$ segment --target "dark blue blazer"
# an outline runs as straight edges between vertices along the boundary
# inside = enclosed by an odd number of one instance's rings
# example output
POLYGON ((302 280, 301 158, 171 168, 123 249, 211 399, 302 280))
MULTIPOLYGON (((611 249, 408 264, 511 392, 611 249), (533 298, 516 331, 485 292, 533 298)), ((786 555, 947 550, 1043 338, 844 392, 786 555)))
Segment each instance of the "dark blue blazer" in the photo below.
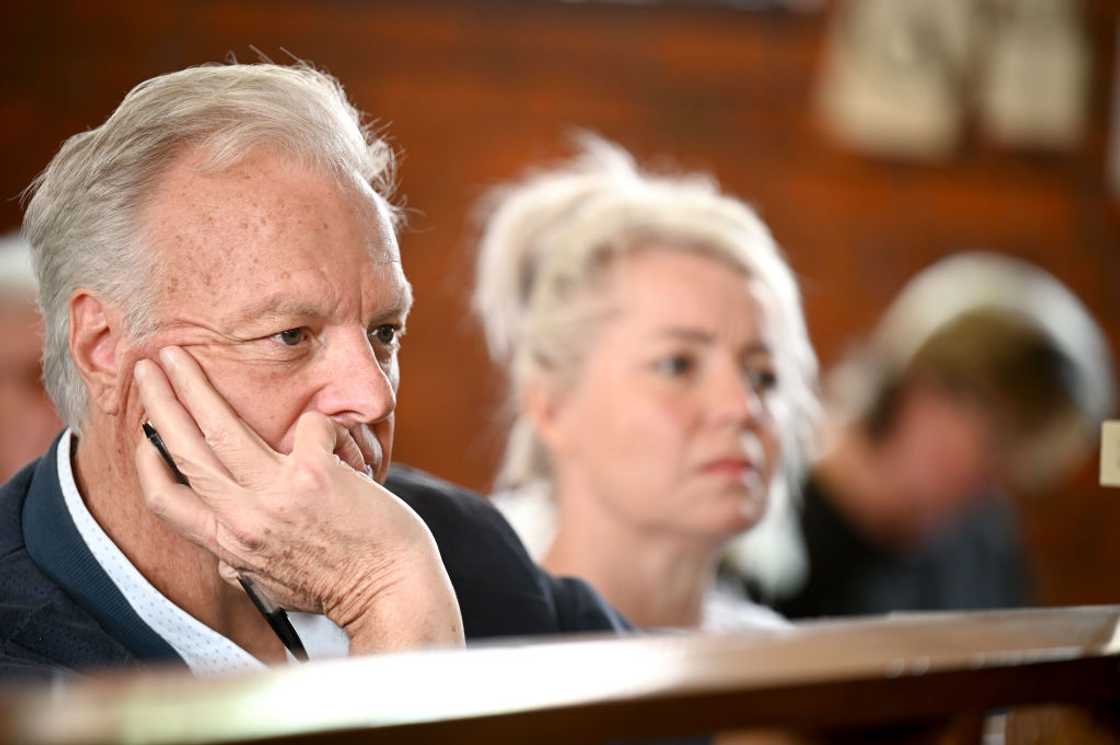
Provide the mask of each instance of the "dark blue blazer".
MULTIPOLYGON (((89 552, 70 517, 57 479, 56 442, 43 457, 27 466, 0 489, 0 680, 21 677, 46 678, 95 668, 162 663, 184 664, 173 649, 141 620, 89 552)), ((412 469, 395 466, 386 485, 418 513, 434 535, 459 601, 467 639, 621 630, 628 626, 585 582, 569 578, 554 578, 537 567, 503 517, 481 497, 412 469)))

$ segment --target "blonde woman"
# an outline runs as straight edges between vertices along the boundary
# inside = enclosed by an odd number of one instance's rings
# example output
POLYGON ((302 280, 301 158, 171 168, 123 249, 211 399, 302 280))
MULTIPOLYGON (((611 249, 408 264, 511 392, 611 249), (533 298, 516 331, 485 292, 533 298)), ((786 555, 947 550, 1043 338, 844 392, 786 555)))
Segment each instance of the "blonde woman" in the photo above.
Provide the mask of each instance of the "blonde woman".
POLYGON ((716 571, 729 542, 755 526, 807 454, 817 413, 816 360, 807 335, 795 279, 765 226, 747 205, 720 192, 709 178, 657 176, 640 171, 627 153, 615 145, 588 136, 574 160, 494 193, 481 240, 475 301, 493 357, 508 371, 513 420, 495 498, 537 557, 553 573, 584 577, 637 626, 725 628, 783 625, 781 617, 720 588, 716 571))

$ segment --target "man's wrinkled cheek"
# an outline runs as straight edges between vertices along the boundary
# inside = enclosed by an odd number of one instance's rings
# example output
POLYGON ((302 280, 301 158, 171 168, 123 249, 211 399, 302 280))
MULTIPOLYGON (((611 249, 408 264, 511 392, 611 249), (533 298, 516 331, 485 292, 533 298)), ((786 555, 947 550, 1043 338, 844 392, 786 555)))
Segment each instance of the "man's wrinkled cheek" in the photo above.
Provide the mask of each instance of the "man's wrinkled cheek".
POLYGON ((208 345, 196 345, 184 347, 198 362, 213 389, 227 402, 237 416, 271 446, 275 448, 285 429, 280 421, 287 386, 273 373, 235 358, 228 350, 208 345))
POLYGON ((301 414, 308 409, 307 397, 300 394, 301 388, 298 380, 293 380, 288 376, 276 374, 263 375, 257 374, 246 380, 247 389, 243 397, 244 404, 242 417, 275 451, 286 454, 290 453, 294 444, 294 428, 301 414))

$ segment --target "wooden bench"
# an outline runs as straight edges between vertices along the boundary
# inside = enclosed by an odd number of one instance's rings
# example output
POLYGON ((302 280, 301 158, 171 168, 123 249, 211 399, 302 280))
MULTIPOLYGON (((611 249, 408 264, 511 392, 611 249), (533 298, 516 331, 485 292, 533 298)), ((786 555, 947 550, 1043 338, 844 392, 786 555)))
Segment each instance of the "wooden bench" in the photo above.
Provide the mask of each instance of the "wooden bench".
POLYGON ((790 630, 721 635, 671 634, 494 644, 463 651, 427 651, 295 666, 249 675, 203 680, 178 672, 115 673, 45 690, 8 690, 0 696, 0 742, 27 745, 222 743, 273 741, 337 743, 586 743, 745 730, 726 739, 748 742, 897 742, 980 743, 986 716, 1010 709, 1013 716, 992 721, 1004 724, 1008 742, 1113 742, 1120 694, 1120 607, 1103 606, 962 614, 929 614, 804 624, 790 630), (1025 710, 1034 705, 1062 705, 1065 709, 1025 710))

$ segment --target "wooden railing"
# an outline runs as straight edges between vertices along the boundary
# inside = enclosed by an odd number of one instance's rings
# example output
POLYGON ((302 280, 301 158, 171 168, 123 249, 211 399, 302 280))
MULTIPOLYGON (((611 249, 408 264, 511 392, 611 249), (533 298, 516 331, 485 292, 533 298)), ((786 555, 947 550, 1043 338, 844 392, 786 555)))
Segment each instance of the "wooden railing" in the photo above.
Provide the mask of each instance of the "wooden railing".
POLYGON ((1008 742, 1115 742, 1114 712, 1120 711, 1120 607, 1090 607, 967 614, 904 615, 878 619, 804 624, 791 630, 719 635, 654 635, 489 645, 465 651, 432 651, 309 664, 251 675, 203 680, 179 673, 119 673, 34 691, 8 689, 0 698, 0 742, 30 745, 221 743, 259 741, 365 743, 586 743, 745 730, 756 734, 731 737, 823 742, 980 742, 984 718, 1003 710, 1008 742), (1073 707, 1040 711, 1020 707, 1042 705, 1073 707))

